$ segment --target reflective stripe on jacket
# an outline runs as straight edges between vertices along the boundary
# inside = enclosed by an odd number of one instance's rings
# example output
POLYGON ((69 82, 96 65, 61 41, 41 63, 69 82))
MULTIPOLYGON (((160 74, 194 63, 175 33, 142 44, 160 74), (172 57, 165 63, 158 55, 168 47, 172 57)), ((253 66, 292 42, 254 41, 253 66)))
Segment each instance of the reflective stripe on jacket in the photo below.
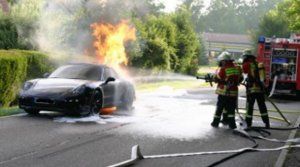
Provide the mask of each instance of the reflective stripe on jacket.
POLYGON ((238 85, 242 74, 241 69, 237 66, 236 66, 231 62, 229 62, 225 65, 226 66, 219 69, 216 76, 217 78, 220 82, 218 82, 218 85, 215 93, 220 95, 229 96, 237 96, 238 94, 238 85))
POLYGON ((259 83, 256 82, 263 82, 265 78, 265 71, 264 67, 262 63, 258 64, 255 60, 254 62, 249 60, 243 64, 243 72, 246 74, 248 74, 248 93, 259 93, 263 92, 263 91, 259 83), (256 75, 256 74, 256 69, 258 73, 258 75, 256 75))

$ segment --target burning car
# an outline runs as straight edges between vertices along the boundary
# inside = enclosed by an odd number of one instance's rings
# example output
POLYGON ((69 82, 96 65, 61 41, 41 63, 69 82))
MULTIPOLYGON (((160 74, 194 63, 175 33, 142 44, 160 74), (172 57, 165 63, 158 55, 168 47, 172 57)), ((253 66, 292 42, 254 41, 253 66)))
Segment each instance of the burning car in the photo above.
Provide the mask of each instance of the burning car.
POLYGON ((135 98, 135 91, 133 85, 129 82, 119 77, 119 75, 111 68, 105 65, 87 64, 81 63, 83 64, 70 64, 62 66, 57 69, 50 75, 46 74, 43 79, 34 79, 25 82, 19 96, 19 107, 30 114, 38 114, 41 110, 62 112, 68 114, 84 116, 95 113, 99 113, 99 111, 111 108, 120 107, 127 110, 131 109, 135 98))

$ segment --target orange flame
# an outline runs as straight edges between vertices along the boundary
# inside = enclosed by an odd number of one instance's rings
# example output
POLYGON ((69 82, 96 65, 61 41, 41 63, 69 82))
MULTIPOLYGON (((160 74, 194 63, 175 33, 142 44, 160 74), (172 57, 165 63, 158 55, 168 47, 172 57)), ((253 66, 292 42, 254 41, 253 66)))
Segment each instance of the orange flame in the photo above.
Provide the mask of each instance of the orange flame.
POLYGON ((98 63, 107 65, 124 74, 124 69, 123 71, 121 65, 126 65, 128 64, 128 60, 126 55, 125 48, 124 44, 128 41, 132 41, 136 40, 136 37, 135 32, 136 32, 135 28, 130 27, 128 21, 124 20, 121 21, 121 22, 116 25, 109 24, 103 23, 95 23, 91 24, 91 27, 93 31, 93 35, 95 38, 95 40, 93 44, 96 50, 96 54, 98 63))

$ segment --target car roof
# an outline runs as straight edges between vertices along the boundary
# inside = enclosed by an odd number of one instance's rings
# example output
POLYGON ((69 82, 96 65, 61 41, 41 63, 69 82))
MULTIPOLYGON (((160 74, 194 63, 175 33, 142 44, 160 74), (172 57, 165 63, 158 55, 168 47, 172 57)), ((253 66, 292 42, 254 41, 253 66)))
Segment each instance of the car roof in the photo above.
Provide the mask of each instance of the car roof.
POLYGON ((102 64, 90 63, 69 63, 65 65, 79 65, 90 66, 94 66, 102 68, 110 68, 107 66, 102 64))

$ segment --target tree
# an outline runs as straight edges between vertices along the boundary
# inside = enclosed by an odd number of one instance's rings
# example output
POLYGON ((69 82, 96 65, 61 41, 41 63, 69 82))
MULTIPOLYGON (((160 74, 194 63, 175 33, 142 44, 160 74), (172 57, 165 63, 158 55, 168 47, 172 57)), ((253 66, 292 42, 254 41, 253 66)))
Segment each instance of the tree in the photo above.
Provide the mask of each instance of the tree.
POLYGON ((9 49, 18 48, 19 46, 18 36, 17 29, 16 25, 15 25, 9 17, 5 16, 1 16, 0 21, 0 49, 9 49))
POLYGON ((0 30, 1 38, 3 38, 1 41, 1 48, 6 49, 31 49, 36 48, 33 38, 37 28, 38 19, 40 15, 40 8, 43 0, 24 0, 19 2, 15 1, 9 1, 11 7, 8 13, 3 14, 1 10, 0 19, 1 25, 0 30))
POLYGON ((142 18, 149 14, 157 14, 161 10, 161 6, 157 6, 152 0, 126 0, 92 1, 82 0, 70 1, 52 0, 46 2, 43 6, 43 11, 41 14, 38 31, 36 35, 36 40, 38 41, 40 49, 44 51, 51 52, 68 55, 80 55, 88 53, 89 55, 93 55, 93 39, 90 27, 91 24, 97 22, 115 24, 124 19, 129 20, 133 17, 142 18))
POLYGON ((204 42, 201 36, 199 38, 200 46, 197 51, 197 52, 199 55, 198 61, 199 65, 208 65, 209 62, 208 59, 205 46, 204 42))
POLYGON ((191 19, 191 14, 185 5, 183 5, 177 9, 174 13, 157 16, 149 16, 145 19, 139 19, 135 20, 135 24, 137 28, 139 33, 138 37, 140 45, 142 52, 141 56, 137 56, 132 60, 132 64, 139 67, 148 68, 159 70, 165 70, 178 72, 183 73, 191 74, 195 74, 198 70, 199 58, 203 52, 199 39, 194 29, 193 23, 191 19))
POLYGON ((203 8, 203 0, 185 0, 184 2, 192 12, 192 18, 196 25, 196 31, 199 33, 205 31, 215 32, 222 33, 234 33, 245 34, 256 29, 257 29, 260 19, 266 12, 275 7, 277 3, 283 0, 224 0, 212 0, 206 12, 203 8))
POLYGON ((139 36, 138 36, 142 51, 142 56, 133 58, 133 65, 136 66, 148 69, 153 69, 158 71, 163 70, 172 70, 176 66, 178 62, 175 54, 176 36, 176 27, 167 16, 161 15, 163 16, 156 16, 152 15, 143 20, 135 20, 135 24, 139 32, 139 36))
POLYGON ((289 4, 283 3, 280 4, 278 4, 276 8, 272 10, 271 10, 264 15, 259 24, 259 26, 257 30, 252 32, 251 36, 252 36, 253 41, 254 45, 254 48, 257 48, 257 40, 259 36, 274 37, 272 36, 284 38, 289 37, 290 33, 289 25, 286 14, 284 10, 285 9, 287 8, 289 4))
POLYGON ((177 72, 187 73, 190 74, 194 74, 197 72, 199 63, 198 60, 200 53, 200 43, 197 37, 197 35, 194 29, 194 26, 191 19, 191 14, 190 12, 185 5, 181 5, 177 10, 172 16, 172 20, 175 24, 177 28, 177 37, 176 41, 177 41, 176 47, 177 51, 176 54, 180 63, 180 65, 179 66, 175 66, 174 70, 177 72))
POLYGON ((286 6, 290 6, 287 9, 286 14, 288 18, 289 22, 289 25, 290 29, 296 32, 300 32, 300 1, 298 0, 289 0, 285 1, 286 6))
POLYGON ((276 9, 272 10, 271 10, 265 14, 259 25, 259 29, 258 34, 259 32, 261 36, 262 35, 270 37, 274 36, 279 37, 287 37, 290 35, 290 31, 288 26, 288 22, 286 19, 286 15, 284 11, 281 9, 283 9, 287 6, 282 5, 278 5, 276 9))
POLYGON ((239 12, 240 14, 239 9, 241 2, 240 0, 212 0, 210 5, 206 14, 202 16, 202 18, 204 22, 204 31, 216 32, 223 33, 244 33, 245 28, 245 24, 243 19, 240 17, 239 12))
POLYGON ((246 32, 252 31, 257 29, 259 25, 260 21, 265 14, 270 10, 275 8, 277 4, 283 1, 284 0, 253 0, 246 2, 246 0, 240 8, 240 14, 241 16, 245 21, 246 32))
POLYGON ((38 27, 38 23, 41 13, 41 9, 44 3, 44 0, 25 0, 18 2, 13 1, 10 3, 14 3, 11 8, 10 12, 10 16, 17 27, 18 33, 18 38, 20 45, 22 49, 37 49, 37 44, 35 43, 34 36, 38 27))
POLYGON ((204 7, 204 0, 184 0, 183 3, 191 13, 191 18, 195 27, 195 31, 198 33, 203 32, 205 25, 205 24, 202 17, 203 17, 204 7))

